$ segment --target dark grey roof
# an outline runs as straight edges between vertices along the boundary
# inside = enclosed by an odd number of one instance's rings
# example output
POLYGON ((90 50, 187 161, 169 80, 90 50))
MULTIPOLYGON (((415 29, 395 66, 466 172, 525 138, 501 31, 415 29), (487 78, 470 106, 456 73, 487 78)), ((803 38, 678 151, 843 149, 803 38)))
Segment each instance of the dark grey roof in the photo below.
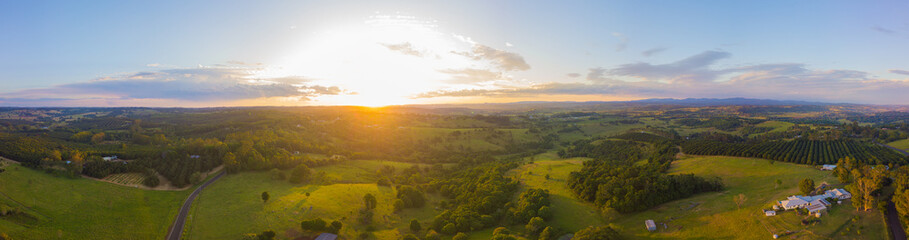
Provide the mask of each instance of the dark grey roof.
POLYGON ((334 234, 328 233, 323 233, 313 240, 336 240, 338 236, 334 234))

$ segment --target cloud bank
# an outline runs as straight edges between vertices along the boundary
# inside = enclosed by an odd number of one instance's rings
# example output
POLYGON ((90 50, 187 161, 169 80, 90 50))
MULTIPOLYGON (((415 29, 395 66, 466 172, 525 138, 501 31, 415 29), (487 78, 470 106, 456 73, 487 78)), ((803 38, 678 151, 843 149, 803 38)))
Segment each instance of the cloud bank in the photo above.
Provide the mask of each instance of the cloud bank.
MULTIPOLYGON (((888 104, 909 101, 909 81, 894 79, 880 79, 866 72, 842 69, 812 69, 807 65, 799 63, 781 63, 749 65, 724 68, 714 67, 719 61, 730 58, 732 54, 722 51, 707 51, 669 63, 659 64, 640 62, 620 65, 612 68, 590 68, 585 81, 567 83, 551 82, 518 87, 459 89, 451 89, 431 91, 414 96, 414 98, 459 97, 494 97, 498 98, 521 97, 538 97, 543 100, 548 95, 619 96, 639 98, 662 98, 713 97, 717 98, 742 97, 769 99, 780 99, 888 104)), ((909 75, 909 71, 891 69, 891 73, 909 75)))
POLYGON ((236 65, 234 66, 185 68, 133 73, 95 79, 90 81, 55 86, 47 88, 24 90, 5 94, 0 100, 0 104, 10 106, 61 106, 82 105, 94 102, 98 105, 127 106, 134 106, 135 104, 168 102, 177 103, 211 103, 272 98, 291 98, 300 101, 308 101, 317 96, 347 94, 344 90, 334 86, 309 85, 310 79, 294 76, 267 78, 256 77, 255 73, 262 69, 236 65))

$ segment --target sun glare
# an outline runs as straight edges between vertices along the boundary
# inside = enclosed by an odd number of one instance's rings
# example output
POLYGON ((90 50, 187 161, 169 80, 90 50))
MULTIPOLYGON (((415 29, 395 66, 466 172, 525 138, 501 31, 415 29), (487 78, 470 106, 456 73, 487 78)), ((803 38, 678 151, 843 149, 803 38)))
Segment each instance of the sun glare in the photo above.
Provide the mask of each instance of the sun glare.
POLYGON ((375 16, 359 24, 332 26, 321 31, 310 33, 297 49, 292 50, 283 58, 279 75, 297 75, 314 80, 308 84, 332 85, 341 87, 353 94, 336 96, 321 96, 314 99, 320 104, 378 106, 415 103, 411 96, 438 88, 449 76, 438 70, 470 64, 465 60, 455 57, 444 57, 451 55, 452 51, 467 49, 470 45, 439 31, 432 21, 422 20, 406 16, 375 16))

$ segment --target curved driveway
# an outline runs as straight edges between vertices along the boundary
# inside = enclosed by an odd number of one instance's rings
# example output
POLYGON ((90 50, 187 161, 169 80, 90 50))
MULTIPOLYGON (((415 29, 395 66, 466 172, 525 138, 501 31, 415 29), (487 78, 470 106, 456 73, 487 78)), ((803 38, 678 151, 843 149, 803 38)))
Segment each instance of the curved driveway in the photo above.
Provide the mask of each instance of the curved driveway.
POLYGON ((224 175, 226 173, 223 171, 217 175, 204 183, 191 193, 185 201, 180 210, 173 223, 169 229, 167 235, 166 240, 179 240, 181 239, 187 215, 191 207, 193 201, 204 188, 224 175))

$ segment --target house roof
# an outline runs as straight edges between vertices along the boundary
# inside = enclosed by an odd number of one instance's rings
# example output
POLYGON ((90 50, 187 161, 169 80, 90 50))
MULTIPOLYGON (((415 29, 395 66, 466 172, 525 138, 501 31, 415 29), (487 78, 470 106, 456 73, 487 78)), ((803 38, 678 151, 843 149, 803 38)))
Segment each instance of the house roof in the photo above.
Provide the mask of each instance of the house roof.
POLYGON ((781 205, 787 208, 808 204, 808 202, 798 198, 794 198, 794 199, 785 200, 781 201, 780 202, 781 205))
POLYGON ((322 233, 317 237, 313 240, 336 240, 338 236, 334 234, 328 233, 322 233))
POLYGON ((838 188, 839 189, 828 190, 827 193, 831 193, 833 197, 834 196, 847 195, 851 195, 849 192, 844 189, 838 188))
POLYGON ((655 222, 653 220, 649 220, 649 219, 645 221, 645 224, 647 228, 656 228, 655 222))
POLYGON ((813 204, 811 205, 810 205, 806 208, 811 212, 812 212, 825 209, 827 208, 822 204, 813 204))

